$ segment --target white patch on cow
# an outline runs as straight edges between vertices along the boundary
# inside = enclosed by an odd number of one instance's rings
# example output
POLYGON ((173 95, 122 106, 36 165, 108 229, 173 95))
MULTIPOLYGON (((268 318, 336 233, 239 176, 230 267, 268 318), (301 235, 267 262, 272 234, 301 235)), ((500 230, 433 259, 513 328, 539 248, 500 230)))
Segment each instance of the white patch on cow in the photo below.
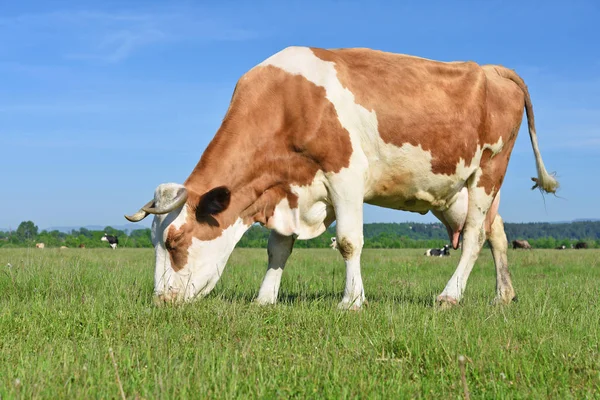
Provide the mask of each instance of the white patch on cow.
POLYGON ((299 225, 299 213, 297 208, 293 209, 290 206, 287 197, 284 197, 276 206, 272 215, 266 222, 266 228, 273 229, 284 236, 289 236, 296 232, 299 225))
POLYGON ((180 209, 177 209, 171 212, 178 213, 177 217, 173 220, 171 226, 178 230, 186 223, 188 215, 188 207, 186 202, 180 209))
POLYGON ((267 228, 272 229, 284 236, 289 236, 294 235, 299 239, 304 240, 313 238, 318 236, 324 232, 334 219, 333 209, 329 203, 327 196, 326 179, 322 171, 318 171, 310 184, 302 186, 295 185, 291 185, 291 190, 298 198, 298 208, 291 208, 287 198, 283 198, 276 206, 273 214, 268 220, 266 224, 267 228))
POLYGON ((245 224, 242 219, 238 218, 235 223, 223 230, 220 236, 212 240, 204 241, 192 237, 192 243, 188 250, 188 262, 182 269, 176 272, 172 268, 169 255, 164 247, 164 239, 156 248, 157 266, 155 278, 155 295, 165 297, 169 299, 174 298, 181 300, 189 300, 195 297, 201 297, 209 293, 214 288, 221 276, 228 259, 236 244, 244 233, 249 229, 250 225, 245 224))
POLYGON ((365 301, 364 288, 360 268, 360 251, 354 258, 346 260, 346 278, 344 294, 342 301, 338 304, 338 308, 343 309, 360 309, 365 301))
POLYGON ((113 243, 109 245, 111 246, 113 250, 117 248, 117 244, 116 243, 113 243))
POLYGON ((260 288, 259 293, 255 302, 261 305, 274 304, 276 303, 282 276, 283 272, 283 268, 268 268, 260 288))
POLYGON ((104 241, 108 241, 107 237, 105 236, 104 236, 99 240, 104 241))
POLYGON ((294 233, 298 239, 303 240, 310 239, 318 236, 323 233, 335 218, 333 209, 328 198, 328 193, 326 185, 327 180, 323 171, 318 171, 313 180, 309 185, 303 186, 291 185, 291 191, 298 196, 298 206, 299 214, 298 225, 294 233))

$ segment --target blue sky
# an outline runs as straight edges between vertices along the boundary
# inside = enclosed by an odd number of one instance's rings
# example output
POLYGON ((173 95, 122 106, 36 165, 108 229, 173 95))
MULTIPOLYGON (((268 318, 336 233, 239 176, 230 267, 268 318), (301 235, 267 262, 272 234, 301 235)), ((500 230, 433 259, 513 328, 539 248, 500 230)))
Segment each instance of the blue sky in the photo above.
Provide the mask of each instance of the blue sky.
MULTIPOLYGON (((500 210, 506 222, 555 221, 599 217, 600 186, 596 184, 600 171, 600 4, 595 1, 543 2, 477 1, 361 2, 326 1, 178 2, 156 1, 45 1, 0 2, 0 168, 3 186, 0 195, 0 228, 15 227, 23 220, 32 220, 41 228, 52 226, 119 225, 126 222, 122 214, 133 212, 151 198, 154 188, 162 182, 184 182, 222 121, 236 81, 247 70, 289 44, 322 47, 368 47, 447 61, 462 60, 501 64, 516 70, 528 84, 533 102, 541 150, 548 170, 557 172, 561 184, 560 199, 530 190, 530 177, 535 175, 535 164, 524 122, 504 182, 500 210)), ((434 221, 434 217, 365 206, 365 222, 434 221)))

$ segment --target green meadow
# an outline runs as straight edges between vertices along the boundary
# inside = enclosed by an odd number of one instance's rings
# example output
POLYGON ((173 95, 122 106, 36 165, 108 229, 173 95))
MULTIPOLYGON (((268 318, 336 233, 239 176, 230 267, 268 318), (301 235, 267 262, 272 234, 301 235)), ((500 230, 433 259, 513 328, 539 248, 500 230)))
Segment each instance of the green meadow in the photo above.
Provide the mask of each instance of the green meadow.
POLYGON ((337 311, 344 287, 344 265, 339 253, 330 249, 295 249, 283 277, 278 305, 263 307, 253 304, 266 268, 266 250, 238 248, 231 257, 220 283, 209 297, 183 306, 153 306, 153 251, 149 249, 0 249, 0 398, 87 399, 91 398, 166 399, 268 399, 283 398, 378 399, 430 398, 459 399, 465 397, 458 357, 466 356, 465 381, 472 399, 600 398, 600 250, 509 250, 509 260, 518 302, 508 306, 490 306, 495 293, 495 273, 490 252, 484 248, 471 276, 461 306, 445 311, 434 306, 434 297, 442 290, 458 262, 459 251, 446 258, 426 258, 421 250, 363 250, 363 276, 368 304, 361 312, 337 311))

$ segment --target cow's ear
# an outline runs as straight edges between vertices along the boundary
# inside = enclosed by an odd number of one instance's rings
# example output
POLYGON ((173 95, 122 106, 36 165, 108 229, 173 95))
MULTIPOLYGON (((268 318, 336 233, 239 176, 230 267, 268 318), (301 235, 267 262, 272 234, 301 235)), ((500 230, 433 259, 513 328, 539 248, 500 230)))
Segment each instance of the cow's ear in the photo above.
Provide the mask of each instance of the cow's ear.
POLYGON ((200 199, 196 209, 196 218, 200 220, 210 215, 216 215, 226 210, 229 205, 231 195, 229 189, 224 186, 220 186, 205 193, 200 199))

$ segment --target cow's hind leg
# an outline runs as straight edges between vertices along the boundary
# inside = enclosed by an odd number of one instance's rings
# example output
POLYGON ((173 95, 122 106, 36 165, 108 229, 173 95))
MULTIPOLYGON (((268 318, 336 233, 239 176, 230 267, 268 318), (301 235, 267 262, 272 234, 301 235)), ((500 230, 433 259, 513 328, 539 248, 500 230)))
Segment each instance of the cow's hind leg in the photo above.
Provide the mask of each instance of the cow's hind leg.
POLYGON ((476 187, 472 181, 477 180, 472 178, 469 187, 469 203, 465 227, 463 231, 462 254, 456 269, 443 291, 437 298, 438 303, 442 306, 449 306, 458 304, 464 292, 468 278, 477 259, 483 244, 486 238, 485 229, 485 223, 486 215, 492 204, 494 196, 486 193, 484 189, 480 187, 476 187))
POLYGON ((268 268, 260 288, 258 296, 255 301, 259 304, 264 305, 276 303, 282 276, 283 270, 288 259, 291 254, 295 240, 295 236, 284 236, 272 230, 269 237, 267 249, 268 255, 268 268))
POLYGON ((508 243, 504 229, 503 221, 500 215, 496 215, 492 223, 488 238, 494 260, 496 271, 496 297, 493 303, 500 304, 507 304, 516 299, 516 297, 508 267, 507 255, 508 243))

